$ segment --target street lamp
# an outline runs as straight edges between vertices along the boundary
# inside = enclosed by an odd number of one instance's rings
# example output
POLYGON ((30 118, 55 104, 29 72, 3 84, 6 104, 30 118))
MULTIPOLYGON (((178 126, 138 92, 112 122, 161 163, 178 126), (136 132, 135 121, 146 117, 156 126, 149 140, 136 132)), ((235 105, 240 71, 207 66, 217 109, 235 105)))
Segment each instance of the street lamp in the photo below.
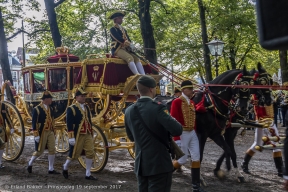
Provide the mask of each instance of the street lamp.
POLYGON ((210 51, 211 55, 216 57, 216 65, 215 63, 216 71, 216 76, 218 76, 218 66, 219 68, 218 61, 218 56, 221 56, 222 54, 222 53, 224 46, 225 43, 224 42, 219 40, 215 37, 216 38, 208 43, 207 44, 210 51))

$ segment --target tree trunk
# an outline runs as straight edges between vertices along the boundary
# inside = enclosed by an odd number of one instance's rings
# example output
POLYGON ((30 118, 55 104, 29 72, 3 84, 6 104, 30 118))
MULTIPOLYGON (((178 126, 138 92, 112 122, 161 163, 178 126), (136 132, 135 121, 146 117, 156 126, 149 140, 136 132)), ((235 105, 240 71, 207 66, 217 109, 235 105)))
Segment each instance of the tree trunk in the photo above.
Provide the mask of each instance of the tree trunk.
MULTIPOLYGON (((8 54, 6 37, 4 29, 4 24, 2 14, 2 10, 0 6, 0 63, 2 70, 3 77, 4 81, 9 80, 13 86, 13 83, 12 76, 11 72, 8 58, 8 54)), ((6 91, 7 97, 10 101, 14 103, 14 97, 13 97, 9 87, 9 85, 6 91)))
POLYGON ((202 0, 198 0, 198 6, 200 14, 201 32, 203 47, 203 54, 205 67, 206 75, 206 82, 208 82, 212 81, 211 64, 211 62, 209 54, 209 49, 206 43, 208 43, 208 39, 207 30, 205 14, 205 9, 203 5, 203 1, 202 0))
POLYGON ((60 32, 58 26, 56 14, 55 9, 55 5, 53 0, 44 0, 45 2, 45 7, 47 12, 49 23, 50 29, 52 36, 53 41, 55 48, 58 47, 60 47, 62 44, 62 38, 60 34, 60 32))
POLYGON ((230 48, 230 52, 229 50, 230 54, 230 57, 229 57, 231 64, 232 69, 236 69, 237 68, 236 59, 235 61, 236 54, 234 48, 230 48))
MULTIPOLYGON (((153 28, 151 24, 150 5, 151 0, 147 0, 143 1, 144 0, 138 0, 139 6, 139 14, 138 16, 140 21, 141 33, 144 45, 144 53, 147 59, 151 62, 155 64, 157 64, 157 57, 156 52, 155 41, 153 32, 153 28)), ((154 69, 153 72, 154 73, 158 74, 157 73, 154 69)))
POLYGON ((280 50, 279 53, 280 63, 281 71, 282 85, 283 83, 288 84, 288 70, 287 55, 287 50, 280 50))

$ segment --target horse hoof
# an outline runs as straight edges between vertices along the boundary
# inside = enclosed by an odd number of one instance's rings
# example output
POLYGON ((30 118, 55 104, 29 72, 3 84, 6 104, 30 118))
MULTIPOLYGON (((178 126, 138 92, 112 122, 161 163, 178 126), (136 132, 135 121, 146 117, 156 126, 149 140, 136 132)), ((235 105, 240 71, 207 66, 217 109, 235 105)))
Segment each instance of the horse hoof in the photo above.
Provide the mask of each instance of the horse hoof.
POLYGON ((214 170, 214 174, 217 178, 222 179, 224 179, 225 175, 225 173, 221 170, 214 170))
POLYGON ((244 183, 245 182, 245 178, 243 177, 238 177, 238 182, 240 183, 244 183))

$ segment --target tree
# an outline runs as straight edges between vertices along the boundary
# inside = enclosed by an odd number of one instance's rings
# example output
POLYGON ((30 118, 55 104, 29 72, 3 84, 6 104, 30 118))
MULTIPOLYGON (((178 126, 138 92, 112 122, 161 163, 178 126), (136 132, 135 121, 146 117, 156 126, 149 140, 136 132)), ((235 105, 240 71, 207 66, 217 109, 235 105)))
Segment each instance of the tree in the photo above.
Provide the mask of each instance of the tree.
POLYGON ((157 57, 156 52, 155 41, 154 37, 153 28, 151 24, 150 5, 151 1, 149 0, 144 1, 142 0, 138 0, 139 6, 138 4, 139 10, 138 16, 139 16, 141 32, 144 46, 144 52, 146 57, 149 61, 153 63, 157 63, 157 57))
POLYGON ((13 86, 13 81, 11 72, 8 57, 7 42, 5 32, 4 21, 2 12, 4 8, 0 7, 0 62, 2 70, 3 76, 4 81, 9 80, 13 86))
POLYGON ((281 72, 282 84, 285 83, 286 83, 286 87, 287 86, 288 80, 288 69, 287 54, 287 50, 280 50, 279 52, 280 64, 281 68, 281 72))
MULTIPOLYGON (((6 35, 12 32, 16 30, 15 29, 14 25, 16 20, 21 18, 20 16, 23 11, 24 7, 29 8, 32 10, 39 10, 39 3, 35 0, 30 0, 28 4, 25 0, 10 0, 12 1, 6 0, 8 1, 3 2, 3 4, 9 5, 5 7, 0 6, 0 64, 2 69, 3 77, 4 81, 9 80, 13 86, 13 81, 11 72, 8 57, 7 42, 7 38, 8 40, 15 36, 18 32, 14 33, 15 34, 10 37, 6 37, 6 35), (11 7, 8 10, 7 7, 11 7), (28 6, 26 6, 22 5, 24 4, 28 6)), ((7 92, 7 96, 13 103, 14 99, 11 93, 7 87, 6 94, 7 92)))
POLYGON ((203 0, 197 0, 198 4, 200 16, 201 30, 202 41, 203 53, 204 62, 206 75, 206 81, 208 81, 208 82, 212 80, 211 65, 211 61, 209 55, 209 51, 208 47, 206 43, 208 43, 207 27, 206 24, 205 8, 202 1, 203 0))
POLYGON ((55 49, 56 47, 60 47, 62 44, 62 38, 60 34, 59 28, 58 27, 57 18, 55 10, 55 8, 64 2, 66 0, 59 0, 55 2, 56 1, 48 0, 44 0, 49 23, 51 33, 55 49))

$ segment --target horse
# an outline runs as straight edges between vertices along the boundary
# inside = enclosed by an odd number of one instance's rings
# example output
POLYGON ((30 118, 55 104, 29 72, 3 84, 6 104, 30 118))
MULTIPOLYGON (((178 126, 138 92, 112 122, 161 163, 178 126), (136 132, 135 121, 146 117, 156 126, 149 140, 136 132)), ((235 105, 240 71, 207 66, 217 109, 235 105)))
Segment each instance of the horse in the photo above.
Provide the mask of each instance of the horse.
MULTIPOLYGON (((195 96, 191 99, 197 104, 201 102, 207 110, 206 112, 196 112, 196 131, 198 136, 200 149, 200 159, 202 162, 205 144, 208 137, 210 138, 225 151, 225 155, 230 159, 230 148, 226 143, 222 135, 223 130, 225 129, 227 120, 229 120, 229 115, 227 114, 231 111, 236 111, 241 114, 246 114, 248 110, 248 104, 250 93, 250 89, 232 88, 233 83, 237 85, 242 84, 246 85, 250 84, 251 79, 250 74, 244 66, 243 70, 230 70, 225 72, 214 79, 210 84, 220 84, 231 85, 224 88, 220 86, 207 86, 205 90, 196 91, 195 96), (235 105, 232 106, 228 104, 232 98, 236 100, 235 105)), ((165 100, 165 97, 159 97, 154 100, 161 101, 165 100)), ((228 169, 231 168, 230 161, 226 161, 228 169)))
MULTIPOLYGON (((234 145, 234 141, 236 137, 237 133, 240 128, 231 128, 231 126, 226 128, 226 130, 223 136, 224 136, 225 141, 229 147, 231 151, 231 158, 233 167, 236 171, 238 182, 244 182, 245 180, 242 174, 239 172, 237 164, 237 156, 234 145)), ((257 66, 258 72, 254 69, 253 69, 249 72, 251 77, 252 75, 253 77, 253 82, 251 82, 251 84, 260 85, 270 85, 274 84, 271 81, 271 77, 262 66, 259 62, 257 66)), ((252 94, 256 94, 256 95, 259 99, 259 104, 262 105, 266 104, 267 106, 271 105, 272 101, 271 94, 271 90, 267 89, 250 89, 250 93, 252 94)), ((225 157, 226 157, 225 150, 224 152, 218 160, 216 164, 216 168, 214 170, 214 175, 218 177, 218 178, 222 178, 223 173, 220 169, 221 166, 225 157)), ((237 120, 241 120, 245 119, 245 116, 238 115, 236 114, 237 115, 233 117, 232 122, 237 122, 237 120)), ((230 161, 230 159, 226 159, 226 161, 230 161)))
MULTIPOLYGON (((229 146, 225 141, 222 135, 225 130, 227 121, 229 121, 229 113, 232 111, 236 111, 240 114, 243 115, 247 114, 248 110, 249 102, 250 90, 246 88, 234 88, 229 86, 224 88, 220 86, 211 86, 210 87, 208 83, 207 91, 196 93, 193 99, 194 103, 199 103, 205 97, 204 106, 209 109, 203 113, 196 113, 196 129, 199 141, 200 147, 200 158, 201 162, 202 162, 205 145, 208 137, 210 138, 219 146, 224 150, 226 159, 230 159, 231 154, 231 150, 229 146), (235 105, 231 106, 229 103, 233 98, 235 101, 235 105)), ((244 65, 243 70, 236 69, 227 71, 220 75, 210 82, 210 84, 223 84, 227 85, 231 84, 244 85, 249 85, 252 78, 244 65)), ((231 165, 230 161, 226 161, 226 166, 229 171, 231 169, 231 165)))

